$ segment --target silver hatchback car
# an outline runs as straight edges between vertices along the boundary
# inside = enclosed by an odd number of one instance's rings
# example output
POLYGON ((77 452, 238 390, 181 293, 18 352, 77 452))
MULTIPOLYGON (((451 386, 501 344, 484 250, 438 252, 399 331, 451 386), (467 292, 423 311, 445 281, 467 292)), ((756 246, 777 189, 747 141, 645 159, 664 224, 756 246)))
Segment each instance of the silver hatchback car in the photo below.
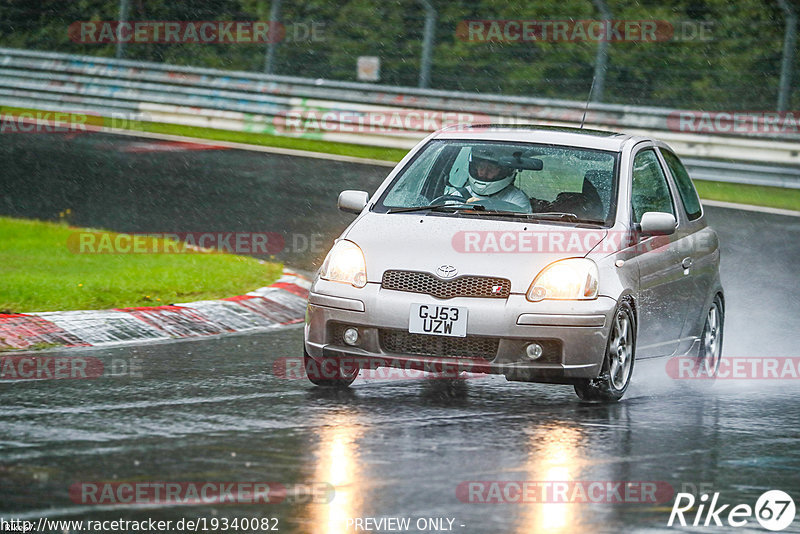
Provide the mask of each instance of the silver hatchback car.
POLYGON ((724 312, 717 234, 707 226, 698 196, 682 162, 667 145, 656 140, 610 132, 537 126, 505 127, 488 125, 450 128, 434 133, 412 149, 371 197, 364 191, 343 191, 339 197, 339 209, 358 214, 327 255, 311 286, 306 317, 304 345, 306 373, 314 385, 347 387, 363 368, 390 366, 460 376, 461 372, 504 374, 507 380, 572 384, 581 400, 619 401, 630 383, 635 360, 656 357, 684 357, 711 378, 716 375, 721 355, 724 312))

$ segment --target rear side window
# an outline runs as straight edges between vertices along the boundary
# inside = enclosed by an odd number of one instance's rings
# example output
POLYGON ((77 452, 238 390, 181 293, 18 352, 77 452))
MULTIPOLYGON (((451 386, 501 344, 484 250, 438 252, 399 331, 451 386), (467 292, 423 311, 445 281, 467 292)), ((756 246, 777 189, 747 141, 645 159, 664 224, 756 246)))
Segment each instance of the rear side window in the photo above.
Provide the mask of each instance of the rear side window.
POLYGON ((653 149, 645 149, 637 154, 634 159, 632 176, 633 180, 632 187, 632 204, 634 220, 637 223, 641 222, 642 215, 647 212, 663 212, 675 215, 669 190, 663 170, 653 149))
POLYGON ((689 220, 693 220, 698 218, 702 215, 701 205, 696 191, 687 171, 677 156, 669 150, 661 149, 661 152, 669 168, 677 186, 678 192, 686 211, 689 220))

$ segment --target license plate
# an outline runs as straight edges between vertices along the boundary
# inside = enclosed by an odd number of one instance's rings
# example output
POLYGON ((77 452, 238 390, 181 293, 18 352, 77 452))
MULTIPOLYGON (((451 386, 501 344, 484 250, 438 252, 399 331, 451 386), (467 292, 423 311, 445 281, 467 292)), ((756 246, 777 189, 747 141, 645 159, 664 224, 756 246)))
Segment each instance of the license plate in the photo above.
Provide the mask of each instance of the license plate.
POLYGON ((425 304, 412 304, 409 317, 409 332, 414 333, 461 337, 466 337, 468 308, 464 307, 444 306, 425 304))

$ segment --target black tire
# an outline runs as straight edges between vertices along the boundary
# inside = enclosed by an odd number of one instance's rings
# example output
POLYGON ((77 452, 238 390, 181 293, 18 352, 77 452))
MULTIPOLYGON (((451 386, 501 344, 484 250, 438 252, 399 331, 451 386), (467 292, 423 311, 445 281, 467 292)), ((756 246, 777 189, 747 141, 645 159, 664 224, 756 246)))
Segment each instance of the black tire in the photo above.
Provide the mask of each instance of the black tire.
POLYGON ((635 314, 628 300, 621 300, 614 314, 607 344, 606 354, 600 374, 597 378, 582 380, 574 385, 575 392, 582 401, 605 402, 615 402, 620 400, 626 391, 631 379, 635 360, 636 332, 635 314), (624 341, 624 345, 619 344, 624 341))
POLYGON ((669 362, 673 365, 672 372, 682 387, 694 392, 701 392, 715 384, 719 369, 722 356, 722 338, 724 322, 724 308, 721 296, 717 294, 707 312, 700 339, 700 346, 696 356, 678 356, 675 362, 669 362))
POLYGON ((311 357, 304 349, 304 365, 307 377, 311 383, 319 387, 334 388, 348 388, 358 376, 359 369, 356 365, 344 370, 339 359, 331 358, 322 358, 320 362, 311 357))
POLYGON ((698 355, 698 364, 702 373, 712 380, 717 376, 722 355, 722 348, 724 324, 724 308, 722 300, 719 294, 717 293, 708 312, 701 337, 701 343, 698 355))

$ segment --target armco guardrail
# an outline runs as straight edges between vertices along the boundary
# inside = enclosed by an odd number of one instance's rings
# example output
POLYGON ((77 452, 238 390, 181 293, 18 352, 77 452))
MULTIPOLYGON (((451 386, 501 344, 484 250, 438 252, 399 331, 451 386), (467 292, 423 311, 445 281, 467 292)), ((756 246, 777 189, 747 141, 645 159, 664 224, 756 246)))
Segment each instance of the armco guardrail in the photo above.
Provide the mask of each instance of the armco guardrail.
MULTIPOLYGON (((408 148, 444 122, 458 122, 460 113, 468 122, 519 123, 540 123, 571 126, 579 124, 585 105, 574 101, 453 92, 228 71, 47 52, 0 48, 0 103, 9 106, 88 113, 152 121, 403 148, 408 148), (352 127, 363 117, 380 115, 402 117, 396 124, 389 118, 387 123, 366 128, 352 127), (325 127, 310 127, 309 115, 327 121, 325 127), (430 120, 407 120, 414 111, 424 112, 430 120)), ((778 135, 754 134, 748 136, 706 135, 674 131, 675 110, 661 108, 590 104, 585 127, 618 130, 634 134, 653 135, 669 143, 685 159, 694 178, 800 188, 800 135, 791 133, 778 135)))

